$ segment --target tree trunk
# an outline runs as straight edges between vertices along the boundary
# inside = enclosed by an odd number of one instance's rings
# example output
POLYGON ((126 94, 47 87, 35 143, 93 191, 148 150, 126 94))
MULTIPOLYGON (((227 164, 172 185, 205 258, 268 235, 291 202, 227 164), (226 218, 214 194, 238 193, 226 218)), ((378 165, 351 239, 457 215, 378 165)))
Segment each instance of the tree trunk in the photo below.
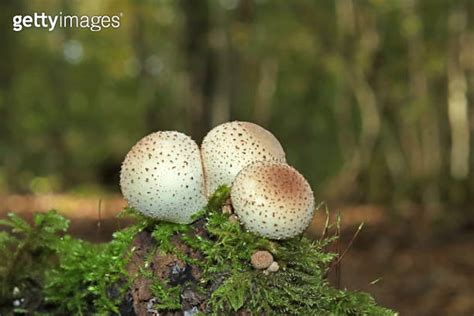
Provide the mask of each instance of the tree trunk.
POLYGON ((212 100, 215 88, 215 80, 216 72, 214 60, 215 53, 209 44, 209 38, 211 30, 210 15, 210 10, 208 1, 190 1, 182 0, 180 4, 184 17, 184 32, 183 47, 185 61, 185 65, 188 75, 188 79, 190 99, 188 116, 191 133, 194 139, 199 142, 211 126, 211 110, 212 100))

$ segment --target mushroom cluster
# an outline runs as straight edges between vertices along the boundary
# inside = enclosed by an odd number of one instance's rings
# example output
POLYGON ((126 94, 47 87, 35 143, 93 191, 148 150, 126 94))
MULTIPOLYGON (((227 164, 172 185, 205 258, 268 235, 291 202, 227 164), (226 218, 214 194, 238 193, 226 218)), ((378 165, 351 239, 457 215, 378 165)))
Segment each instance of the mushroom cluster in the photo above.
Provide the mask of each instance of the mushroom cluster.
POLYGON ((268 131, 254 123, 234 121, 222 124, 214 128, 205 136, 201 148, 189 137, 181 133, 173 131, 161 131, 146 136, 135 145, 126 156, 121 169, 120 184, 123 195, 131 206, 146 215, 161 220, 179 223, 190 223, 193 215, 204 207, 209 196, 221 185, 225 184, 231 186, 231 206, 226 206, 226 212, 235 211, 228 218, 240 221, 249 231, 271 239, 284 239, 293 237, 303 232, 311 220, 314 208, 314 197, 310 185, 298 171, 286 163, 285 152, 276 137, 268 131))

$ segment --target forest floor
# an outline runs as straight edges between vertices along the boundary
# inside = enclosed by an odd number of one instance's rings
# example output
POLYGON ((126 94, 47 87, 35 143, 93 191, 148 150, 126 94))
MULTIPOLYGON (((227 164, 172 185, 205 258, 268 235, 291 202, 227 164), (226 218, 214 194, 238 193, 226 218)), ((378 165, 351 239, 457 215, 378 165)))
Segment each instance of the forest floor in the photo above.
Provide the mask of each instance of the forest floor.
MULTIPOLYGON (((417 218, 408 216, 403 221, 391 219, 387 210, 382 207, 371 205, 362 206, 337 206, 342 216, 340 241, 334 246, 334 250, 342 253, 348 246, 361 222, 366 224, 342 259, 340 267, 332 269, 330 279, 333 284, 342 288, 365 291, 373 295, 379 304, 399 311, 401 315, 474 315, 474 232, 465 229, 443 235, 431 233, 426 226, 417 218)), ((105 198, 73 197, 66 195, 34 196, 11 196, 0 196, 0 218, 5 217, 7 211, 13 211, 27 218, 31 218, 32 211, 45 211, 53 208, 72 220, 70 234, 86 239, 99 242, 109 240, 113 232, 128 225, 126 221, 117 219, 115 215, 126 204, 121 198, 110 196, 105 198)), ((308 231, 309 235, 317 239, 321 234, 325 219, 325 212, 319 212, 308 231)))

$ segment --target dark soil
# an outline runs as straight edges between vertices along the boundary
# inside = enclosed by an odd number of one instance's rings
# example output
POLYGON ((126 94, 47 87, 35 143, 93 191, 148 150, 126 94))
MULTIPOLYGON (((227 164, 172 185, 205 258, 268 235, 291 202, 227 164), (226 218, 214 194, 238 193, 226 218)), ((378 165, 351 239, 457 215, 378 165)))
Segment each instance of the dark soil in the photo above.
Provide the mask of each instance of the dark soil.
MULTIPOLYGON (((172 286, 188 284, 197 282, 201 275, 201 271, 196 266, 192 266, 179 259, 176 255, 170 254, 164 254, 158 251, 153 253, 156 248, 156 245, 149 231, 143 231, 137 235, 132 244, 135 249, 130 263, 127 268, 129 276, 138 276, 131 286, 131 299, 134 311, 138 315, 147 315, 157 312, 150 306, 153 306, 153 295, 150 287, 152 283, 152 278, 141 276, 139 272, 139 267, 143 267, 148 260, 154 278, 156 278, 172 286)), ((196 292, 191 288, 187 288, 183 290, 182 311, 190 311, 204 301, 205 297, 196 292)), ((191 258, 196 259, 202 258, 201 254, 189 248, 180 241, 178 236, 174 236, 172 243, 181 252, 191 258)), ((173 315, 176 313, 171 312, 165 313, 161 312, 160 315, 173 315)))

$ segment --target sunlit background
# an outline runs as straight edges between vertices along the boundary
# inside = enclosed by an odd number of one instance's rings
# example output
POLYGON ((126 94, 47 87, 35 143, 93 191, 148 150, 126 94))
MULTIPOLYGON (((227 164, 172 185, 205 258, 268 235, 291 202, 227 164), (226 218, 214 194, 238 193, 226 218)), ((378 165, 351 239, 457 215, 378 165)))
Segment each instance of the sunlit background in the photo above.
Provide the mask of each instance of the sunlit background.
MULTIPOLYGON (((199 143, 210 128, 228 120, 253 121, 270 130, 282 143, 290 163, 303 173, 314 189, 318 202, 326 201, 331 211, 341 211, 348 241, 360 221, 368 223, 342 264, 341 286, 369 291, 385 306, 420 315, 447 314, 471 314, 474 310, 473 249, 474 157, 473 149, 474 110, 474 2, 470 0, 334 1, 211 0, 207 1, 84 1, 54 0, 40 1, 10 0, 0 3, 0 217, 11 211, 24 214, 54 208, 72 218, 91 220, 76 230, 79 235, 100 221, 110 218, 126 204, 120 198, 118 179, 121 162, 131 146, 148 133, 159 130, 176 130, 189 134, 199 143), (121 15, 121 27, 93 32, 87 29, 63 28, 50 32, 45 29, 12 30, 12 16, 36 13, 94 15, 121 15)), ((318 217, 308 233, 318 236, 318 217)))

